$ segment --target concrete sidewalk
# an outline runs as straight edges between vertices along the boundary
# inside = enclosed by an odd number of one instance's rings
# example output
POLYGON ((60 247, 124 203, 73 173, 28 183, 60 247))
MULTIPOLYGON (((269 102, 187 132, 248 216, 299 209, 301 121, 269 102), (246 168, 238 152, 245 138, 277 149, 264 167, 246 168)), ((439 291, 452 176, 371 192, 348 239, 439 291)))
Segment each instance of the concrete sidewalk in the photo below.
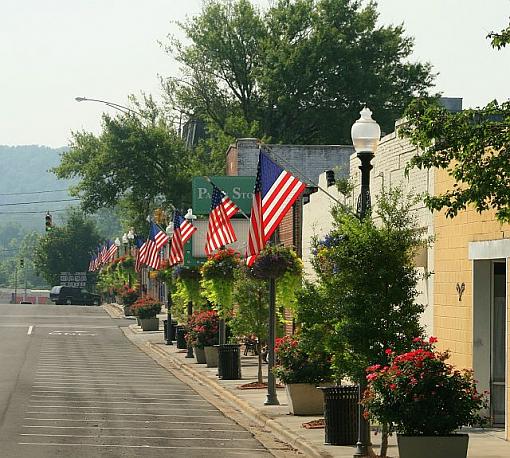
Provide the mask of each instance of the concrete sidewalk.
MULTIPOLYGON (((242 356, 242 380, 218 380, 216 368, 207 368, 205 364, 197 364, 195 358, 185 358, 186 350, 177 350, 176 345, 165 345, 162 331, 144 332, 134 324, 124 329, 126 337, 183 381, 191 385, 202 395, 228 416, 244 426, 251 428, 252 432, 268 433, 295 449, 294 456, 300 454, 307 457, 353 457, 354 447, 346 446, 332 446, 324 444, 324 429, 304 429, 301 424, 322 417, 294 416, 289 414, 285 390, 281 388, 276 389, 280 406, 264 406, 267 389, 240 390, 237 386, 257 380, 257 356, 242 356)), ((466 430, 470 435, 468 457, 473 458, 501 458, 510 457, 510 442, 503 440, 504 430, 490 430, 466 430)), ((396 444, 396 436, 391 436, 387 456, 398 457, 398 450, 396 444)), ((122 317, 120 308, 108 305, 103 307, 113 316, 122 317)), ((373 431, 371 439, 376 453, 379 449, 380 435, 373 431)), ((271 451, 277 456, 292 456, 284 449, 279 452, 271 451)), ((267 365, 263 364, 263 371, 267 376, 267 365)))

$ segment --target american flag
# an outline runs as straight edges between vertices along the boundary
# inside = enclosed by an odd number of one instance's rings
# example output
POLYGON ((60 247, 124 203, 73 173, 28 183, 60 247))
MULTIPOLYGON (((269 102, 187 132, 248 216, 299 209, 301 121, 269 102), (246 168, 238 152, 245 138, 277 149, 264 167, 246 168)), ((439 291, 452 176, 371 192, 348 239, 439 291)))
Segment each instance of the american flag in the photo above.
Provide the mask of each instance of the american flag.
POLYGON ((147 241, 146 254, 144 262, 147 265, 157 270, 160 266, 161 259, 160 252, 161 248, 170 240, 169 236, 160 228, 155 223, 151 222, 150 232, 149 237, 147 241))
POLYGON ((141 237, 137 237, 135 240, 135 244, 137 248, 137 253, 135 261, 135 271, 139 273, 145 261, 146 252, 147 246, 146 241, 144 241, 141 237))
POLYGON ((174 230, 169 256, 169 265, 172 266, 183 262, 184 258, 184 252, 183 248, 185 243, 190 239, 192 235, 197 229, 177 211, 175 211, 174 218, 174 230))
POLYGON ((252 265, 257 255, 263 248, 285 215, 306 187, 306 185, 274 162, 262 151, 260 150, 257 175, 254 189, 246 255, 248 266, 252 265))
POLYGON ((211 203, 211 210, 209 216, 209 221, 208 230, 206 236, 206 241, 205 251, 208 256, 215 250, 221 247, 234 242, 237 240, 234 230, 229 219, 238 212, 238 208, 220 189, 213 185, 213 189, 211 203))
POLYGON ((114 258, 115 254, 116 254, 118 249, 117 245, 116 245, 110 241, 107 242, 107 243, 109 247, 106 256, 106 262, 111 262, 114 258))

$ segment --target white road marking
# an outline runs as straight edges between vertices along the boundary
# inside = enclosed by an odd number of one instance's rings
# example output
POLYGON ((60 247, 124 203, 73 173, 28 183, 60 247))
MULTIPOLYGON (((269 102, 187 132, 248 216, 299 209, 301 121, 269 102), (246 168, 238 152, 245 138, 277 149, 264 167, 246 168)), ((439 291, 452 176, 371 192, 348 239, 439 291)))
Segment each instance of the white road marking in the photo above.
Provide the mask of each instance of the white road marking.
MULTIPOLYGON (((178 424, 182 425, 187 423, 195 425, 232 425, 228 422, 202 422, 194 420, 192 421, 178 420, 180 421, 158 420, 134 420, 122 419, 122 423, 142 423, 146 424, 157 423, 174 424, 178 424)), ((117 422, 120 420, 111 420, 102 418, 100 419, 89 419, 91 418, 83 419, 55 418, 44 418, 24 417, 24 420, 41 421, 56 421, 75 422, 86 423, 84 422, 105 423, 117 422)), ((186 419, 187 417, 183 417, 186 419)))
POLYGON ((33 330, 33 326, 34 327, 32 324, 31 326, 29 326, 28 330, 27 335, 31 335, 33 330))
POLYGON ((77 330, 75 331, 52 331, 48 333, 49 335, 70 336, 97 336, 97 334, 93 333, 89 333, 86 331, 77 330))
MULTIPOLYGON (((84 447, 94 447, 98 448, 103 447, 130 448, 157 449, 177 449, 200 450, 211 452, 211 447, 185 446, 162 446, 140 445, 107 444, 96 444, 74 443, 65 443, 23 442, 19 442, 18 445, 50 446, 58 446, 56 447, 66 446, 75 447, 73 446, 84 447)), ((228 450, 230 454, 237 452, 256 451, 263 452, 265 451, 270 457, 270 453, 264 448, 252 448, 222 447, 222 451, 228 450)))
MULTIPOLYGON (((100 438, 123 438, 136 439, 159 439, 175 441, 190 440, 194 440, 221 441, 230 441, 234 440, 245 441, 253 441, 253 438, 222 438, 200 437, 184 437, 152 436, 142 436, 132 435, 128 436, 118 435, 105 435, 101 434, 100 438)), ((89 438, 93 438, 97 439, 99 437, 96 435, 82 435, 60 434, 51 434, 29 433, 21 433, 20 436, 45 437, 60 437, 89 438)))
MULTIPOLYGON (((85 390, 74 391, 66 390, 36 390, 32 393, 64 393, 76 395, 81 394, 96 394, 100 391, 103 392, 103 390, 95 389, 89 389, 85 390)), ((174 391, 165 391, 157 390, 159 391, 143 389, 145 394, 150 395, 150 394, 157 395, 169 395, 173 394, 188 393, 185 391, 180 392, 174 391)), ((182 394, 181 396, 199 397, 199 395, 195 394, 182 394)), ((146 397, 142 397, 139 399, 147 399, 146 397)), ((125 397, 125 395, 118 395, 122 397, 125 397)))
MULTIPOLYGON (((239 434, 239 433, 244 434, 251 436, 250 432, 237 429, 213 429, 185 428, 150 428, 151 431, 160 432, 183 431, 210 432, 223 432, 239 434)), ((64 426, 42 425, 22 425, 22 427, 27 428, 61 429, 88 429, 97 430, 99 426, 64 426)), ((112 430, 131 430, 140 431, 140 427, 108 427, 100 426, 101 431, 112 430)))
MULTIPOLYGON (((184 399, 164 399, 168 402, 147 402, 147 400, 139 402, 132 402, 131 400, 125 401, 98 401, 94 398, 92 398, 88 401, 83 399, 76 400, 60 399, 54 399, 54 397, 48 397, 49 399, 45 402, 54 402, 54 401, 70 403, 85 403, 87 402, 99 404, 120 404, 143 405, 148 405, 152 406, 161 405, 167 405, 171 404, 175 402, 186 402, 187 404, 191 403, 208 404, 207 401, 194 400, 184 399)), ((41 400, 37 400, 35 399, 31 402, 44 402, 41 400)), ((43 405, 39 405, 36 407, 44 407, 44 403, 43 405)))
MULTIPOLYGON (((119 416, 135 416, 158 417, 168 417, 185 418, 189 418, 194 417, 189 415, 165 414, 137 413, 122 413, 100 412, 88 412, 89 413, 93 413, 98 415, 119 416)), ((48 414, 71 415, 76 415, 87 414, 87 412, 79 412, 74 413, 60 412, 29 411, 27 411, 26 414, 48 414)), ((214 410, 207 410, 210 411, 215 412, 219 415, 201 415, 195 416, 195 418, 206 417, 214 417, 220 415, 218 411, 214 410)))
MULTIPOLYGON (((102 405, 103 406, 79 406, 57 405, 30 405, 27 407, 35 409, 39 408, 50 409, 62 408, 70 410, 73 409, 97 409, 120 410, 132 410, 137 408, 135 407, 110 407, 102 405)), ((186 408, 186 411, 193 411, 195 410, 209 412, 217 412, 217 409, 192 408, 186 408)), ((168 408, 158 408, 158 411, 173 411, 176 409, 168 404, 166 404, 168 408)), ((147 404, 143 404, 139 407, 145 408, 147 404)))

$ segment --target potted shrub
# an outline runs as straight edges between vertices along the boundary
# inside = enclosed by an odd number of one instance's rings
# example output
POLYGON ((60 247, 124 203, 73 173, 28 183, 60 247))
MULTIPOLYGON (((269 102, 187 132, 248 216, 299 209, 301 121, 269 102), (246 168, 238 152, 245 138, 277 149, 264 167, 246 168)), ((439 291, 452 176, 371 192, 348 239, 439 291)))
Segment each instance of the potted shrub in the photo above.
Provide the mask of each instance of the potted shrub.
POLYGON ((133 314, 140 320, 140 325, 144 331, 155 331, 159 330, 159 320, 156 315, 161 312, 162 305, 159 301, 150 296, 146 296, 135 301, 131 308, 132 308, 133 314))
POLYGON ((418 338, 414 339, 411 351, 399 354, 387 348, 390 362, 387 366, 374 365, 367 369, 368 386, 363 401, 366 417, 373 418, 389 426, 390 431, 396 431, 400 458, 419 458, 432 456, 436 458, 465 458, 467 454, 469 435, 454 433, 463 426, 479 426, 487 421, 478 413, 487 406, 486 393, 478 393, 472 371, 466 370, 458 371, 445 361, 449 358, 449 351, 441 352, 435 350, 434 343, 438 340, 432 337, 427 341, 418 338))
POLYGON ((118 294, 122 299, 124 310, 124 316, 132 316, 133 314, 131 308, 134 303, 138 300, 139 296, 138 291, 134 288, 129 287, 128 285, 125 285, 119 290, 118 294))
POLYGON ((218 324, 219 320, 218 313, 214 310, 207 310, 209 311, 194 312, 189 321, 187 339, 193 346, 197 362, 202 364, 205 363, 210 367, 216 367, 218 363, 217 350, 214 346, 218 344, 218 324))
POLYGON ((323 396, 317 385, 332 381, 332 371, 328 355, 322 351, 310 352, 306 351, 296 336, 286 336, 276 340, 275 350, 277 363, 273 371, 276 377, 285 384, 286 391, 289 403, 290 413, 296 415, 317 415, 323 413, 323 396))

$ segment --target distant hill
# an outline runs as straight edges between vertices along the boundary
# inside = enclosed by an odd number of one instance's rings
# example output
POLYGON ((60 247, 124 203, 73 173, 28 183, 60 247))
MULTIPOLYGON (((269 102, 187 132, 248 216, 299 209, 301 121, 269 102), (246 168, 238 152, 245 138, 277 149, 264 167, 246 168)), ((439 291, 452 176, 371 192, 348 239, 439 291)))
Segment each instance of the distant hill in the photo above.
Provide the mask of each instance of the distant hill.
POLYGON ((70 182, 58 179, 49 169, 59 164, 61 152, 67 151, 67 147, 55 149, 36 145, 8 146, 0 145, 0 156, 3 171, 0 181, 0 226, 9 223, 14 223, 23 227, 22 229, 44 231, 44 214, 48 211, 54 211, 54 219, 58 219, 59 212, 55 211, 65 208, 79 202, 53 202, 25 205, 4 205, 15 203, 41 201, 50 201, 68 199, 72 198, 67 192, 70 182), (21 211, 27 212, 29 211, 36 212, 31 214, 15 213, 21 211), (51 192, 38 193, 41 191, 55 191, 51 192), (29 192, 33 194, 20 194, 29 192))

